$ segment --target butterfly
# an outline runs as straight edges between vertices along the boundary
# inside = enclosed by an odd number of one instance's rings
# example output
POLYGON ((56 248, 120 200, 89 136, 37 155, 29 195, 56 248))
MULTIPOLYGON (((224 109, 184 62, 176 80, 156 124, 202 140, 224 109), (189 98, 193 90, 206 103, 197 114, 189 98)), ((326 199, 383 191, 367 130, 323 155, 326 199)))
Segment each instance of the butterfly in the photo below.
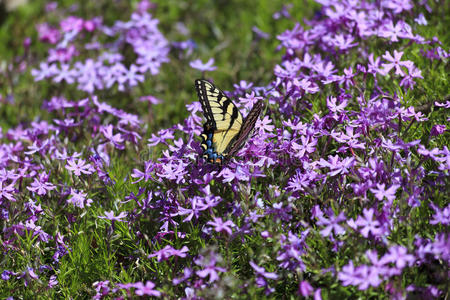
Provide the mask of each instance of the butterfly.
POLYGON ((242 147, 253 129, 263 108, 263 102, 257 102, 244 120, 241 113, 231 100, 222 91, 206 80, 200 79, 195 81, 195 86, 203 111, 206 121, 203 127, 204 131, 201 135, 202 139, 203 156, 208 162, 221 164, 227 156, 232 157, 242 147))

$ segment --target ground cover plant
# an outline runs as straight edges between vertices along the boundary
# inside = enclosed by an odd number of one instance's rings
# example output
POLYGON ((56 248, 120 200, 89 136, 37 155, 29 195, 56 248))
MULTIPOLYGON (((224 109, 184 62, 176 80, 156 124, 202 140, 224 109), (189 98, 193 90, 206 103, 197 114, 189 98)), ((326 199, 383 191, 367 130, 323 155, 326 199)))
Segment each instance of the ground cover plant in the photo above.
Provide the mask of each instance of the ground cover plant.
POLYGON ((449 294, 450 238, 448 228, 450 222, 449 187, 450 156, 448 127, 450 102, 448 77, 450 8, 445 1, 380 0, 376 1, 300 1, 289 4, 279 1, 167 1, 66 1, 33 1, 14 11, 2 11, 0 38, 0 297, 9 299, 50 298, 124 299, 128 298, 195 299, 357 299, 447 299, 449 294), (245 116, 256 103, 263 102, 265 107, 249 140, 237 155, 221 165, 206 163, 200 146, 203 116, 193 85, 196 78, 205 78, 223 88, 245 116))

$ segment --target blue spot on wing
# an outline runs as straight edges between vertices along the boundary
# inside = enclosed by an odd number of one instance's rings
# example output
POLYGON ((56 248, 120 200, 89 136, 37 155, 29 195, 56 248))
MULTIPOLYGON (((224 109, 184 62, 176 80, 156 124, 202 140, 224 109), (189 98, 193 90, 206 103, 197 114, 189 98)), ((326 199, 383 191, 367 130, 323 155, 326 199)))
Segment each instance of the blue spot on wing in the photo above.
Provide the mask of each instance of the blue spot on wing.
POLYGON ((204 126, 204 131, 202 135, 203 139, 202 141, 202 145, 203 149, 206 149, 203 151, 203 155, 209 163, 221 163, 223 160, 224 156, 221 154, 217 153, 214 147, 213 140, 214 133, 212 129, 208 126, 204 126))

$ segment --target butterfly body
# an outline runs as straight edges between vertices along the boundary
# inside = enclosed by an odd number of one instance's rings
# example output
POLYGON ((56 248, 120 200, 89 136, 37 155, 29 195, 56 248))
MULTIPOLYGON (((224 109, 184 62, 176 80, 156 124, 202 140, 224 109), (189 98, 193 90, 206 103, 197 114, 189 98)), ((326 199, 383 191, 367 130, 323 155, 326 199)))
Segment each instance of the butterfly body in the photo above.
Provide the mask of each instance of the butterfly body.
POLYGON ((195 85, 200 102, 207 122, 203 126, 202 141, 201 145, 203 149, 203 156, 209 163, 222 163, 226 157, 234 155, 244 144, 255 124, 263 107, 262 102, 256 103, 246 118, 244 119, 238 108, 234 104, 223 92, 208 81, 204 80, 196 80, 195 85))

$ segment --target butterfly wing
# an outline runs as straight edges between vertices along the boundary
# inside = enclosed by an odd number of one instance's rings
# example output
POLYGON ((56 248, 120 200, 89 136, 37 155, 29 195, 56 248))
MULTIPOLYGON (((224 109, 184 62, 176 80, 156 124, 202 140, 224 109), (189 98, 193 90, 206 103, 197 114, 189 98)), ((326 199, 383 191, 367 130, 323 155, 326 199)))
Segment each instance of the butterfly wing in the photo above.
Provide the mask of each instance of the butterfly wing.
POLYGON ((264 106, 262 102, 257 102, 244 120, 239 110, 225 94, 211 83, 205 80, 196 80, 195 85, 202 107, 206 120, 202 137, 203 156, 210 162, 215 163, 221 163, 225 156, 229 155, 232 156, 242 147, 253 129, 264 106))
POLYGON ((255 103, 251 110, 243 122, 243 124, 240 131, 232 145, 227 155, 234 156, 245 143, 253 129, 255 125, 264 106, 263 102, 259 101, 260 102, 255 103))
MULTIPOLYGON (((195 85, 197 92, 206 120, 203 133, 205 142, 211 139, 213 150, 219 155, 227 155, 227 150, 241 130, 243 119, 239 110, 233 103, 221 90, 217 88, 211 83, 205 80, 196 80, 195 85)), ((210 145, 204 144, 208 148, 212 147, 210 145)))

